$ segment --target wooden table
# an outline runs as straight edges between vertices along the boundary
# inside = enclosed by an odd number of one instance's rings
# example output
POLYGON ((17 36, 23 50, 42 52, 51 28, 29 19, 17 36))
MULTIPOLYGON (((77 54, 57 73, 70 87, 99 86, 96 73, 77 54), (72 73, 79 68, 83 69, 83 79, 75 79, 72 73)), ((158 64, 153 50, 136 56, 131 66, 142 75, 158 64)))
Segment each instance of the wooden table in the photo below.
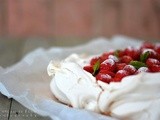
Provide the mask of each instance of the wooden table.
MULTIPOLYGON (((31 39, 19 40, 21 39, 13 40, 1 38, 0 39, 0 66, 4 67, 4 68, 9 66, 17 62, 27 53, 38 47, 41 47, 48 48, 52 46, 72 46, 87 42, 85 41, 87 40, 79 40, 69 39, 71 40, 63 39, 64 40, 60 39, 50 39, 46 40, 42 39, 31 39)), ((34 113, 23 106, 13 99, 9 99, 5 96, 0 93, 0 120, 49 120, 51 119, 47 117, 43 117, 34 113)))
POLYGON ((48 117, 43 117, 31 111, 24 107, 16 101, 12 99, 9 99, 1 94, 0 95, 0 119, 3 120, 50 120, 50 118, 48 117))

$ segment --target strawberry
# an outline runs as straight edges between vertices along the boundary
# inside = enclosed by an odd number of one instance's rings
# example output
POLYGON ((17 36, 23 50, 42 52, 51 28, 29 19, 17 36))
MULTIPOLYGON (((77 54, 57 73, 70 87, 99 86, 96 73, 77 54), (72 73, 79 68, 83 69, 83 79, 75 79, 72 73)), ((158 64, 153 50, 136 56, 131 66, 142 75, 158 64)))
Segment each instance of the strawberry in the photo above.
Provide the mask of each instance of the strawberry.
POLYGON ((142 46, 138 49, 136 49, 132 47, 129 47, 123 50, 119 50, 107 52, 104 53, 98 57, 91 58, 90 65, 84 66, 84 68, 83 69, 92 74, 98 80, 100 80, 107 83, 114 82, 119 82, 121 81, 123 77, 125 77, 129 75, 137 74, 141 72, 160 72, 160 44, 157 44, 155 45, 151 43, 146 42, 142 44, 142 46))
POLYGON ((106 83, 110 83, 112 81, 112 77, 108 74, 98 73, 96 76, 96 80, 98 80, 102 81, 106 83))
POLYGON ((125 70, 128 72, 129 72, 130 75, 134 74, 136 72, 136 68, 134 66, 130 65, 127 65, 122 69, 125 70))
POLYGON ((136 72, 136 74, 143 72, 149 72, 149 69, 146 67, 140 67, 136 72))
POLYGON ((152 49, 144 49, 142 52, 143 55, 145 52, 149 52, 149 58, 157 58, 158 55, 156 51, 152 49))
POLYGON ((122 50, 117 50, 114 52, 114 56, 119 57, 121 57, 125 55, 125 52, 122 50))
POLYGON ((107 60, 109 55, 113 55, 115 53, 112 51, 108 52, 106 52, 101 55, 100 58, 102 62, 106 60, 106 58, 107 60))
POLYGON ((113 77, 115 76, 115 73, 107 70, 100 70, 99 73, 111 75, 109 76, 113 77))
POLYGON ((115 65, 115 61, 111 59, 107 59, 101 63, 100 66, 100 70, 103 70, 114 71, 116 66, 115 65))
POLYGON ((152 43, 148 42, 144 42, 141 46, 140 50, 141 49, 148 48, 150 49, 153 49, 154 47, 154 45, 152 43))
POLYGON ((93 65, 99 60, 101 59, 99 57, 95 57, 91 59, 90 64, 93 65))
POLYGON ((155 50, 159 55, 160 53, 160 44, 159 44, 155 45, 154 51, 155 50))
POLYGON ((83 69, 90 73, 93 73, 93 67, 89 65, 88 66, 84 66, 83 69))
POLYGON ((119 70, 115 75, 114 80, 116 83, 118 79, 118 82, 120 80, 124 77, 130 75, 128 74, 130 73, 125 70, 119 70))
POLYGON ((136 49, 132 47, 129 47, 124 50, 125 54, 126 55, 131 57, 132 59, 137 60, 139 59, 140 54, 140 50, 138 49, 136 49))
POLYGON ((153 65, 157 65, 155 64, 160 65, 160 61, 156 59, 152 58, 148 58, 146 62, 147 66, 149 67, 153 65))
POLYGON ((126 55, 122 57, 121 57, 120 61, 123 63, 129 64, 127 63, 129 63, 133 60, 132 57, 126 55))
POLYGON ((150 68, 151 72, 160 72, 160 65, 152 65, 150 68))
POLYGON ((116 68, 117 72, 119 70, 121 70, 128 64, 124 63, 116 63, 116 68))
POLYGON ((114 60, 115 62, 119 62, 119 60, 116 56, 112 55, 109 55, 108 58, 114 60))

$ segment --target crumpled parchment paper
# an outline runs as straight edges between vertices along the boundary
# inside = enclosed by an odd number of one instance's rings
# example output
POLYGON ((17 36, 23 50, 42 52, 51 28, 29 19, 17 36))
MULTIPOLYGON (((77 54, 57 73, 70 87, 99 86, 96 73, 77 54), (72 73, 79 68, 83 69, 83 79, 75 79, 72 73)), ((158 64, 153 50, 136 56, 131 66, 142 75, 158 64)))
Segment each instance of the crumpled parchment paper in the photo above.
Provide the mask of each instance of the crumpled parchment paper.
POLYGON ((142 42, 142 41, 137 40, 122 36, 116 36, 111 39, 101 38, 94 39, 90 42, 83 45, 72 47, 56 47, 48 49, 39 48, 29 53, 20 61, 16 64, 7 68, 3 69, 5 68, 0 67, 0 92, 9 98, 13 98, 14 99, 24 106, 38 114, 44 116, 48 116, 52 118, 54 120, 84 120, 111 120, 112 118, 92 112, 84 110, 74 109, 76 108, 71 108, 56 101, 50 90, 49 86, 51 79, 52 78, 47 75, 47 67, 49 63, 50 60, 61 60, 65 58, 69 55, 73 53, 82 54, 89 54, 89 55, 102 53, 102 52, 113 49, 121 49, 126 47, 129 45, 135 46, 139 46, 142 42))

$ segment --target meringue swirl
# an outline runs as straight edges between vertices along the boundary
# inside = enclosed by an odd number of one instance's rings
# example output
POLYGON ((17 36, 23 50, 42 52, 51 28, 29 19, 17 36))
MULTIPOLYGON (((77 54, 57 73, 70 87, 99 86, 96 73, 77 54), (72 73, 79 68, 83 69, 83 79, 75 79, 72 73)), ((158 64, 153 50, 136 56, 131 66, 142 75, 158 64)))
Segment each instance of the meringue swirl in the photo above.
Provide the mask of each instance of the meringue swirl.
POLYGON ((159 111, 160 105, 160 73, 147 73, 143 72, 139 74, 130 76, 124 77, 121 82, 112 82, 108 84, 101 81, 97 81, 91 74, 83 70, 83 66, 88 63, 90 57, 84 56, 83 57, 76 54, 72 54, 64 60, 59 62, 53 61, 50 62, 47 69, 49 76, 53 76, 50 84, 50 88, 54 96, 61 102, 65 104, 71 105, 72 107, 94 111, 98 113, 102 113, 119 119, 142 120, 160 120, 160 109, 159 111))

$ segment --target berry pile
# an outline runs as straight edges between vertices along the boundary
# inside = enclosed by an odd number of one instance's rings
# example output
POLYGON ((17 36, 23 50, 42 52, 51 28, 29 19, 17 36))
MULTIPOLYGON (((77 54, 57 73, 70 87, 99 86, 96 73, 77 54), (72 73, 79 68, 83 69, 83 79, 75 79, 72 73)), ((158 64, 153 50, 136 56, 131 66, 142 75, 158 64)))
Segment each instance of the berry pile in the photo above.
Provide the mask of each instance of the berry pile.
POLYGON ((117 50, 103 53, 102 55, 95 57, 90 60, 90 64, 83 67, 83 69, 90 73, 97 78, 96 79, 96 80, 100 80, 106 83, 115 82, 119 82, 121 81, 123 77, 140 73, 141 72, 160 72, 160 44, 154 44, 146 42, 139 47, 140 48, 129 47, 125 49, 121 50, 117 50))

